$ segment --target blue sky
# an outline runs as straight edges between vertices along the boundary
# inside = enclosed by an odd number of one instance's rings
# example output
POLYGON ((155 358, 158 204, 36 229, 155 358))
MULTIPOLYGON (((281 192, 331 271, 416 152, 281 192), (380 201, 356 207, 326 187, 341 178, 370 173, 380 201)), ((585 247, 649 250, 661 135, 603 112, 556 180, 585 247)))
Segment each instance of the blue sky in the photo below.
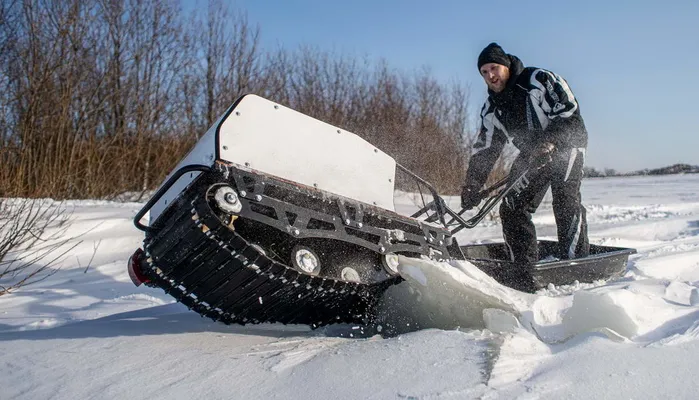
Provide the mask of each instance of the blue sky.
MULTIPOLYGON (((231 4, 246 11, 250 22, 260 26, 262 47, 292 49, 304 44, 343 54, 386 59, 392 67, 409 72, 428 66, 436 77, 445 82, 456 81, 470 85, 472 109, 475 114, 485 98, 485 86, 478 74, 476 60, 481 48, 495 40, 508 52, 520 57, 526 65, 550 69, 565 77, 578 99, 590 136, 587 165, 597 168, 612 168, 622 171, 659 167, 680 162, 699 165, 699 1, 610 1, 590 0, 570 2, 510 1, 473 1, 355 0, 342 2, 315 0, 239 0, 231 4)), ((206 4, 201 0, 183 0, 188 9, 193 3, 206 4)))

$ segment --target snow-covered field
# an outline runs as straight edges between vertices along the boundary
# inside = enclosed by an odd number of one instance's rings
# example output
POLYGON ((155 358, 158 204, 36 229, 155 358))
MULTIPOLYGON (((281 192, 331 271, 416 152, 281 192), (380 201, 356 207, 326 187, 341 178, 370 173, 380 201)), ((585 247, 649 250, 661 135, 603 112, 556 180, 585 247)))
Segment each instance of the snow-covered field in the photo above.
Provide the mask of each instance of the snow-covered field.
MULTIPOLYGON (((60 262, 60 270, 44 281, 0 297, 0 399, 166 398, 247 399, 404 399, 521 398, 696 399, 699 392, 699 175, 589 179, 582 184, 592 243, 637 248, 625 275, 618 280, 544 289, 532 296, 500 286, 468 263, 439 264, 403 259, 400 269, 408 281, 386 292, 382 312, 386 325, 404 333, 385 337, 354 326, 333 326, 313 331, 299 325, 226 326, 197 316, 159 290, 132 286, 125 269, 127 257, 141 244, 142 234, 133 227, 132 218, 141 204, 86 201, 68 203, 75 209, 68 236, 80 236, 81 243, 60 262)), ((481 226, 458 235, 460 244, 500 241, 500 226, 486 220, 481 226)), ((534 218, 541 238, 553 238, 555 231, 550 205, 544 203, 534 218)), ((405 214, 417 208, 407 196, 398 198, 397 210, 405 214)))

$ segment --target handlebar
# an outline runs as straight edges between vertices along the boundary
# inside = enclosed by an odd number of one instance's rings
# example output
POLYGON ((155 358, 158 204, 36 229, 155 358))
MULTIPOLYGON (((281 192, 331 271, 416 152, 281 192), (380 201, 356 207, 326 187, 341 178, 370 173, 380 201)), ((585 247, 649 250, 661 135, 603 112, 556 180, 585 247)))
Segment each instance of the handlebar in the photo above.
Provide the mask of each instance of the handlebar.
POLYGON ((461 230, 465 228, 470 229, 474 227, 506 196, 513 190, 521 190, 528 185, 529 181, 527 177, 529 169, 524 169, 513 181, 508 177, 502 179, 491 186, 479 192, 480 198, 487 198, 484 204, 472 218, 465 220, 462 216, 467 210, 462 208, 458 213, 448 207, 442 198, 435 193, 432 193, 434 200, 410 216, 415 219, 433 209, 437 212, 425 220, 428 222, 434 222, 438 219, 448 228, 455 225, 457 226, 449 231, 453 235, 461 230), (491 196, 502 187, 506 187, 496 195, 491 196), (448 215, 452 218, 447 222, 444 217, 448 215))

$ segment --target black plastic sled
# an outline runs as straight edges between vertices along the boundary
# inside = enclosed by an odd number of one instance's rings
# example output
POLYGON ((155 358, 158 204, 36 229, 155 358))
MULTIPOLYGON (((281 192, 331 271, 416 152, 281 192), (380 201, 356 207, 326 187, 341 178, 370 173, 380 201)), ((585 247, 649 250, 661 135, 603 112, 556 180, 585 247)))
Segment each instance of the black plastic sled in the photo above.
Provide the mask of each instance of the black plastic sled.
POLYGON ((540 289, 552 284, 557 286, 572 284, 576 281, 581 282, 592 282, 598 280, 604 280, 620 276, 626 271, 629 255, 636 253, 635 249, 590 244, 590 256, 569 260, 560 260, 555 258, 558 248, 557 241, 539 241, 540 262, 528 265, 519 265, 509 260, 509 256, 505 243, 495 243, 461 246, 461 250, 467 260, 502 284, 519 290, 528 291, 540 289))

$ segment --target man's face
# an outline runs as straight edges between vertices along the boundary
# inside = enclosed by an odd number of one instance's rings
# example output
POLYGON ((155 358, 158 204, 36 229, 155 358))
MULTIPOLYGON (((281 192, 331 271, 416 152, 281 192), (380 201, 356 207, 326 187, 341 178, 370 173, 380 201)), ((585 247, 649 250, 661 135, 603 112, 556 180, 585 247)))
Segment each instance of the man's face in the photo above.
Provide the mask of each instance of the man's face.
POLYGON ((501 92, 505 87, 510 75, 510 71, 508 67, 495 63, 488 63, 481 66, 480 71, 481 75, 485 81, 489 89, 496 93, 501 92))

